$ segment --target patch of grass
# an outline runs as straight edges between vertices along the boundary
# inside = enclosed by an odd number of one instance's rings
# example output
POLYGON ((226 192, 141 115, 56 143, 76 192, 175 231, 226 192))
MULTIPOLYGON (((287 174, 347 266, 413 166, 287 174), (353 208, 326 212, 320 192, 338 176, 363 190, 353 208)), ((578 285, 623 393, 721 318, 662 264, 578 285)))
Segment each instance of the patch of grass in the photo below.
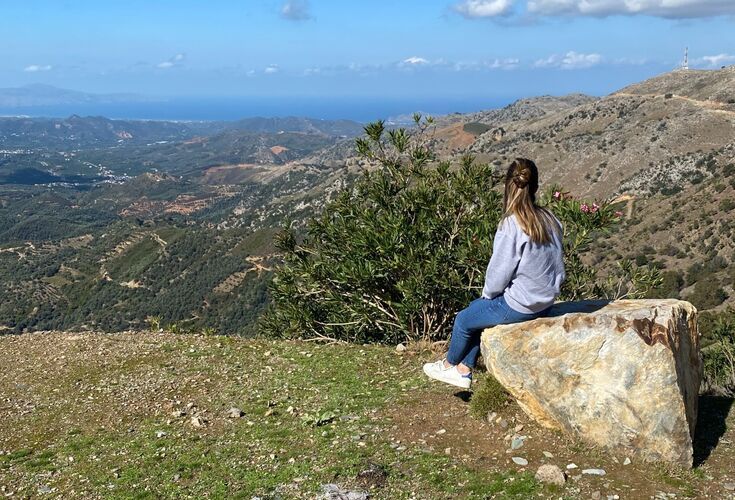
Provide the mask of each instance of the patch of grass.
POLYGON ((678 489, 681 494, 686 498, 692 498, 697 497, 697 492, 693 485, 696 480, 703 477, 703 474, 696 470, 686 470, 672 466, 658 465, 655 470, 655 474, 658 480, 667 485, 678 489))
POLYGON ((10 453, 5 456, 6 461, 16 462, 21 461, 30 457, 34 452, 30 449, 21 449, 10 453))
POLYGON ((511 498, 526 499, 536 495, 541 490, 541 486, 530 473, 502 472, 493 472, 485 470, 477 470, 466 467, 447 456, 430 453, 422 453, 403 460, 401 466, 403 476, 421 479, 412 486, 425 493, 432 492, 440 492, 448 495, 452 498, 511 498))
POLYGON ((500 410, 510 400, 510 396, 506 389, 491 375, 487 374, 478 384, 479 386, 473 393, 470 403, 470 411, 473 417, 484 419, 488 413, 500 410))
POLYGON ((37 469, 48 470, 53 463, 53 459, 55 458, 55 454, 51 451, 47 450, 37 455, 34 455, 31 459, 27 461, 25 465, 31 469, 37 469))
POLYGON ((478 136, 492 129, 492 127, 486 124, 478 122, 471 122, 463 125, 463 130, 468 133, 478 136))

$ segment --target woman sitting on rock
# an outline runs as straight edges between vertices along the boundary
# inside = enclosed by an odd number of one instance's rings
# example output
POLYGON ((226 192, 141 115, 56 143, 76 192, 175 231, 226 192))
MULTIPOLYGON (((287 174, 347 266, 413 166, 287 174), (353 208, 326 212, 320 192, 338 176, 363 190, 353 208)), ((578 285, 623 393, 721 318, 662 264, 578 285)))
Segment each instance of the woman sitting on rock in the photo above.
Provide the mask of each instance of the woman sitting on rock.
POLYGON ((445 359, 423 365, 424 371, 429 377, 458 387, 469 388, 472 380, 472 372, 479 354, 481 333, 486 328, 501 324, 515 323, 534 319, 545 315, 558 295, 565 277, 562 243, 562 225, 550 211, 536 205, 535 196, 538 189, 538 169, 532 160, 518 158, 509 166, 505 179, 504 214, 498 226, 493 245, 493 252, 487 269, 482 296, 472 302, 456 315, 448 352, 445 359))

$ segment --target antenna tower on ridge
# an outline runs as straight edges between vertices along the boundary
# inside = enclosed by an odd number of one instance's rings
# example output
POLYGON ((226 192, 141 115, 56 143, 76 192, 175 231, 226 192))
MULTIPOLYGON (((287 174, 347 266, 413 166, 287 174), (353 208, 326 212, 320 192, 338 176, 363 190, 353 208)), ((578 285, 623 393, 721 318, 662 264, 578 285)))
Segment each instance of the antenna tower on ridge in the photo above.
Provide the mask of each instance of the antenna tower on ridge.
POLYGON ((688 70, 689 69, 688 58, 688 48, 689 47, 685 48, 685 53, 684 60, 682 65, 682 69, 684 70, 688 70))

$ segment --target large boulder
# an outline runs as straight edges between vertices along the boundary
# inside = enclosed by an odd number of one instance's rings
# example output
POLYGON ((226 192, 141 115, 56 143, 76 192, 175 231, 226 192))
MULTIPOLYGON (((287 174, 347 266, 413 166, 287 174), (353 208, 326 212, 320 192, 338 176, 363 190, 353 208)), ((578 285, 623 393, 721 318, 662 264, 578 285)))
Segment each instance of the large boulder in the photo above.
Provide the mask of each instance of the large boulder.
POLYGON ((516 399, 525 412, 544 426, 559 429, 593 444, 611 448, 623 454, 632 454, 651 461, 667 461, 691 467, 693 458, 692 438, 696 423, 698 396, 702 367, 697 326, 697 311, 691 303, 675 300, 621 300, 565 303, 555 305, 550 316, 523 323, 496 326, 485 330, 482 335, 481 348, 487 369, 516 399))

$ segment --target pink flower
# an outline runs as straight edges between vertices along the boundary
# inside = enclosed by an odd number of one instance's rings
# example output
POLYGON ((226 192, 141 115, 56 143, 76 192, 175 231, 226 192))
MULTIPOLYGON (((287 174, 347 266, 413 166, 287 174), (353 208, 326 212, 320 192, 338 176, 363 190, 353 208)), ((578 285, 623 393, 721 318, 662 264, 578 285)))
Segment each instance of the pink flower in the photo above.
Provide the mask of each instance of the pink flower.
POLYGON ((591 208, 590 211, 591 213, 595 213, 599 210, 600 206, 598 204, 594 203, 593 203, 591 208))
POLYGON ((563 194, 559 191, 555 191, 553 194, 553 198, 559 200, 557 199, 561 199, 562 195, 563 194))
POLYGON ((619 218, 623 216, 623 212, 621 211, 616 211, 615 214, 615 216, 619 218))
POLYGON ((582 203, 580 207, 580 210, 584 213, 588 213, 590 212, 590 208, 586 203, 582 203))

